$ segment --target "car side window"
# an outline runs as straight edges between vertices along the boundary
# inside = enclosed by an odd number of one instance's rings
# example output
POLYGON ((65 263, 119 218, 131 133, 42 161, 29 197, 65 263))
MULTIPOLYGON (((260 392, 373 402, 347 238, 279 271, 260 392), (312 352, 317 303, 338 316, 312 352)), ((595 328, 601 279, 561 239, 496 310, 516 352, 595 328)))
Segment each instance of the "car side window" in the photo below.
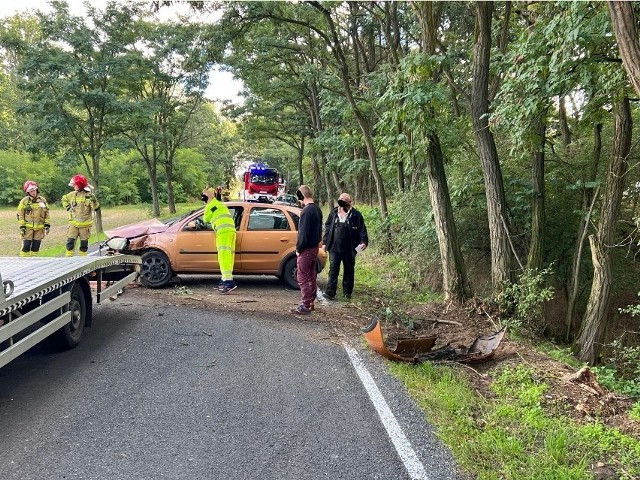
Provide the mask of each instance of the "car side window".
POLYGON ((250 212, 247 230, 252 231, 277 230, 290 230, 289 223, 285 214, 282 210, 266 207, 253 207, 250 212))
MULTIPOLYGON (((209 231, 213 230, 212 225, 210 224, 205 224, 203 220, 203 214, 200 214, 188 223, 183 226, 182 230, 197 231, 209 231), (193 224, 195 228, 192 226, 193 224)), ((243 212, 243 207, 239 206, 228 206, 229 210, 234 220, 236 230, 239 230, 243 212)))
POLYGON ((228 206, 229 210, 234 220, 236 230, 239 230, 243 214, 243 207, 239 206, 228 206))
POLYGON ((294 223, 296 231, 299 229, 299 216, 295 213, 290 211, 288 212, 292 219, 294 223))

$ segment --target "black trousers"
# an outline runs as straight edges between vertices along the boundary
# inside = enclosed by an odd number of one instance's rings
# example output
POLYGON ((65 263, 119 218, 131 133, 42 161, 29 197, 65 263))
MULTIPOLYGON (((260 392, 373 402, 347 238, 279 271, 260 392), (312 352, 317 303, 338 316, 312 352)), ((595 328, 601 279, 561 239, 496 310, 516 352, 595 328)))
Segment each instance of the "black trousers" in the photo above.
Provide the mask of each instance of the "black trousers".
POLYGON ((329 253, 330 264, 328 281, 326 289, 326 293, 331 296, 335 296, 337 291, 338 278, 340 270, 340 265, 342 262, 343 268, 342 288, 344 295, 352 295, 354 284, 355 256, 350 252, 337 252, 332 250, 329 253))

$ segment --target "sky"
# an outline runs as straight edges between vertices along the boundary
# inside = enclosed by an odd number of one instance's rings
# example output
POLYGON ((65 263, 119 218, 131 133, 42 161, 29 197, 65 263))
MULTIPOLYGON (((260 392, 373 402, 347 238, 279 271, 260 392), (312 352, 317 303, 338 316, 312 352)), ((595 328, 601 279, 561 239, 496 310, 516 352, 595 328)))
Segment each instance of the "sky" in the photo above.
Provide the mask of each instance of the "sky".
MULTIPOLYGON (((205 96, 211 100, 220 100, 218 101, 230 100, 236 103, 242 103, 242 98, 237 94, 242 90, 243 86, 241 81, 234 79, 232 74, 228 72, 222 72, 217 69, 210 71, 209 80, 210 86, 205 92, 205 96)), ((0 0, 0 18, 13 15, 13 14, 30 10, 34 10, 51 11, 47 0, 0 0)), ((159 15, 161 19, 169 19, 178 14, 189 14, 188 6, 183 4, 179 4, 170 9, 166 7, 160 10, 159 15)), ((67 0, 71 14, 80 15, 84 13, 84 9, 83 4, 86 0, 67 0)), ((98 6, 106 4, 106 0, 90 0, 91 5, 98 6)))

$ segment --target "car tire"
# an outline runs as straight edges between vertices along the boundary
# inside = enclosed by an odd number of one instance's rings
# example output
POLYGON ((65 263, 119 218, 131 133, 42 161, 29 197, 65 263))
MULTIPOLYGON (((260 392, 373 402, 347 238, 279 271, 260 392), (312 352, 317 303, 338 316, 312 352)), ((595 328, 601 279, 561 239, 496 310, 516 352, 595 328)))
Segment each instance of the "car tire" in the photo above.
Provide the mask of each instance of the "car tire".
POLYGON ((286 286, 294 290, 301 290, 297 280, 297 258, 298 257, 294 256, 287 260, 284 266, 282 275, 281 279, 282 279, 286 286))
POLYGON ((152 250, 144 253, 141 257, 142 265, 141 264, 140 283, 144 286, 150 288, 159 288, 163 287, 169 283, 173 277, 170 263, 168 257, 162 252, 156 250, 152 250))

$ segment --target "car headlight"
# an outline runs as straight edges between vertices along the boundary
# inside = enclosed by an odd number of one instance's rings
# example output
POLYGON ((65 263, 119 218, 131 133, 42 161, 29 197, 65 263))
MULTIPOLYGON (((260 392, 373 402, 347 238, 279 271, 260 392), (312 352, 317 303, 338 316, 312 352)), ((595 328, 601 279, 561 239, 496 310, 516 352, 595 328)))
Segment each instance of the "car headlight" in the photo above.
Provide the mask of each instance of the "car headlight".
POLYGON ((129 245, 129 240, 125 238, 119 237, 114 237, 110 239, 109 239, 106 244, 111 249, 117 251, 121 251, 126 249, 129 245))

